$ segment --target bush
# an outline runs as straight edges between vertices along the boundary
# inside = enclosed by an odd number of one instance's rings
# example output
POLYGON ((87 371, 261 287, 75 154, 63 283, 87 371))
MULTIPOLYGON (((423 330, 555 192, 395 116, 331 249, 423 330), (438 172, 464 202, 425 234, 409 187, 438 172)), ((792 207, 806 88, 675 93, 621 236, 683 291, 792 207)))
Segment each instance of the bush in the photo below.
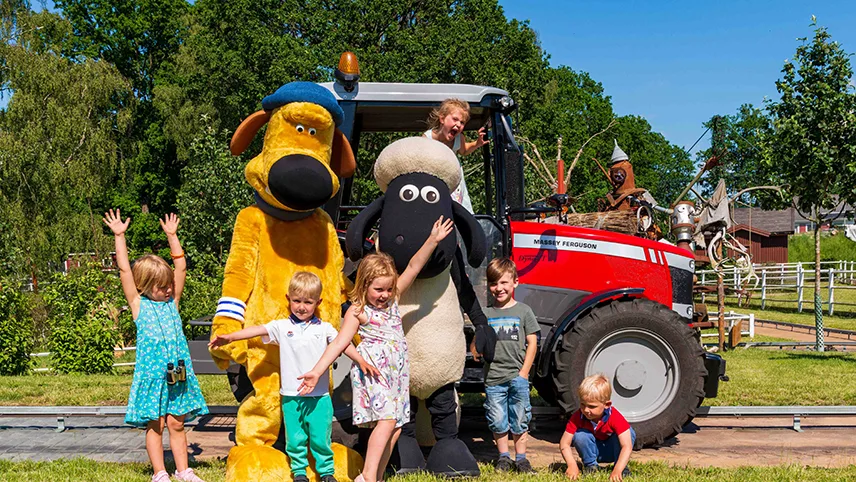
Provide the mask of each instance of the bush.
POLYGON ((88 316, 82 319, 64 318, 55 321, 51 334, 50 345, 52 368, 61 373, 83 373, 90 374, 111 372, 114 358, 113 351, 116 340, 116 334, 110 325, 110 320, 103 316, 88 316))
MULTIPOLYGON (((830 236, 826 233, 821 233, 821 261, 836 261, 841 260, 852 261, 856 261, 856 243, 845 237, 843 233, 840 232, 834 236, 830 236)), ((813 263, 815 259, 815 250, 813 234, 800 234, 789 236, 788 262, 804 262, 813 263)))
POLYGON ((135 333, 129 310, 124 309, 125 302, 118 277, 114 274, 103 272, 98 265, 88 265, 73 269, 66 274, 58 273, 53 276, 43 291, 43 298, 47 306, 51 329, 49 337, 52 365, 56 371, 66 373, 105 373, 112 371, 113 349, 117 344, 132 343, 135 337, 135 333))
POLYGON ((180 312, 186 333, 192 338, 197 334, 189 325, 189 321, 209 315, 213 315, 216 310, 217 299, 221 296, 224 271, 222 267, 217 267, 213 275, 206 274, 202 269, 196 268, 189 271, 180 304, 180 312))
POLYGON ((27 301, 18 284, 6 283, 0 279, 0 375, 20 375, 26 373, 32 365, 30 354, 34 347, 34 338, 33 321, 30 315, 27 301))

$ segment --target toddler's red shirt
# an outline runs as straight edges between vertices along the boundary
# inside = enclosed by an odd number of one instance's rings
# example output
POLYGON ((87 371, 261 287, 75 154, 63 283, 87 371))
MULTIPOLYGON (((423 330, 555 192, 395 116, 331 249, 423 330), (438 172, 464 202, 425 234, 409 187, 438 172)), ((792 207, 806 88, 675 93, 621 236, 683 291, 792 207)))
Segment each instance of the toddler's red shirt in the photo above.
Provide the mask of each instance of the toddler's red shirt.
POLYGON ((601 419, 595 423, 585 418, 580 410, 575 411, 572 415, 566 427, 566 432, 573 434, 580 429, 585 429, 592 432, 597 440, 606 440, 613 434, 620 434, 630 429, 630 425, 615 407, 610 407, 605 410, 601 419))

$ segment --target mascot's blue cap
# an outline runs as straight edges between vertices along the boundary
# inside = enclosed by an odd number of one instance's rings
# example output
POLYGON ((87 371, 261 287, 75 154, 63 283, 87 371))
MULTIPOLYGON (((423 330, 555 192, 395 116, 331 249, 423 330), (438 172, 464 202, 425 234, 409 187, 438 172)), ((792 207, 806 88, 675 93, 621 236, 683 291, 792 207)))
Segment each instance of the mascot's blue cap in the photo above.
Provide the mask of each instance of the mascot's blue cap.
POLYGON ((271 111, 276 108, 294 102, 307 102, 317 104, 329 111, 336 126, 339 126, 343 121, 344 113, 333 94, 325 88, 313 82, 301 81, 295 81, 282 86, 273 93, 262 100, 262 106, 265 111, 271 111))

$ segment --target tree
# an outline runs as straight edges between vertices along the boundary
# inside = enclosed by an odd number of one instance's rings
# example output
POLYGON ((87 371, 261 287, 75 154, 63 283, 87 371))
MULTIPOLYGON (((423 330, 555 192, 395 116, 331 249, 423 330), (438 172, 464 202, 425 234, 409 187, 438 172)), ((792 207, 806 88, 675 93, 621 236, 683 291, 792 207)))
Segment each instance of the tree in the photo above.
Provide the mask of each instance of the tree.
POLYGON ((206 272, 213 273, 225 262, 231 243, 232 230, 239 211, 253 203, 252 190, 244 178, 244 160, 231 155, 224 141, 227 137, 226 132, 219 132, 210 124, 191 144, 191 161, 183 173, 183 182, 177 198, 177 207, 182 219, 182 239, 189 261, 206 272))
POLYGON ((27 270, 35 277, 37 270, 61 262, 67 253, 85 251, 106 252, 110 240, 103 235, 97 206, 105 194, 105 187, 114 183, 123 160, 121 154, 123 135, 129 128, 134 102, 129 83, 107 62, 85 59, 67 59, 58 54, 72 35, 69 24, 55 14, 20 12, 17 21, 20 27, 13 41, 2 44, 0 52, 9 87, 14 93, 0 121, 0 215, 11 227, 11 240, 3 240, 21 253, 18 268, 27 270))
POLYGON ((822 311, 820 291, 820 229, 825 220, 824 214, 842 203, 856 204, 856 102, 856 96, 852 82, 853 75, 848 54, 833 40, 825 27, 817 27, 812 40, 802 39, 803 43, 797 48, 793 61, 786 61, 782 71, 784 77, 776 82, 777 91, 781 94, 781 100, 767 103, 767 109, 772 119, 772 132, 764 138, 765 161, 770 168, 777 170, 788 184, 787 190, 798 210, 814 223, 815 253, 815 313, 818 351, 823 351, 822 311))
MULTIPOLYGON (((163 213, 172 210, 179 185, 179 174, 186 159, 180 157, 173 135, 166 129, 176 127, 177 122, 167 127, 161 111, 153 104, 154 91, 164 66, 171 62, 185 38, 190 4, 185 0, 125 0, 121 1, 57 0, 55 4, 71 27, 74 40, 65 44, 62 54, 69 58, 83 58, 103 61, 111 64, 131 83, 137 103, 130 128, 126 133, 132 147, 125 152, 126 173, 113 193, 123 201, 130 197, 141 212, 163 213)), ((145 238, 157 237, 159 229, 146 234, 145 238)), ((135 246, 131 248, 152 249, 152 246, 135 246)))
MULTIPOLYGON (((716 153, 720 158, 719 165, 709 170, 707 174, 699 183, 702 195, 709 196, 713 192, 719 179, 724 179, 731 195, 747 188, 766 185, 781 185, 782 181, 778 171, 767 164, 764 160, 762 145, 762 138, 770 129, 770 119, 763 110, 755 107, 751 104, 742 104, 734 115, 715 116, 703 125, 711 129, 713 136, 720 136, 711 147, 697 153, 696 161, 700 165, 716 153)), ((781 197, 777 192, 769 190, 758 190, 743 195, 739 201, 755 207, 776 208, 781 207, 781 197)))

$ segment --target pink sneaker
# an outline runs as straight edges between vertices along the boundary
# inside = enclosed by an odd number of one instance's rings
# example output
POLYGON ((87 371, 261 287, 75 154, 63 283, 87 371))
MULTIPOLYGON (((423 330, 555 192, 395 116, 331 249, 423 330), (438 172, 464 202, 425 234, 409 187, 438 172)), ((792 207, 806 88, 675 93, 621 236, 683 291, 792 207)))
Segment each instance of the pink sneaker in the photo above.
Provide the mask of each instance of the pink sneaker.
POLYGON ((175 478, 181 481, 188 482, 205 482, 201 479, 195 475, 194 471, 190 468, 188 468, 181 472, 175 472, 175 478))
POLYGON ((151 481, 154 482, 171 482, 169 475, 166 471, 161 471, 153 475, 151 481))

